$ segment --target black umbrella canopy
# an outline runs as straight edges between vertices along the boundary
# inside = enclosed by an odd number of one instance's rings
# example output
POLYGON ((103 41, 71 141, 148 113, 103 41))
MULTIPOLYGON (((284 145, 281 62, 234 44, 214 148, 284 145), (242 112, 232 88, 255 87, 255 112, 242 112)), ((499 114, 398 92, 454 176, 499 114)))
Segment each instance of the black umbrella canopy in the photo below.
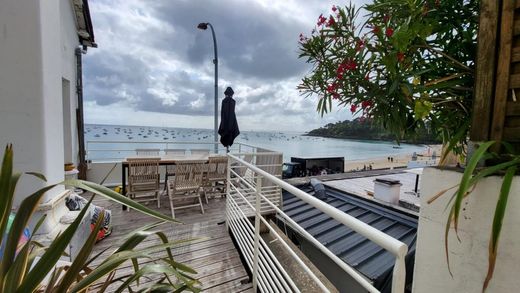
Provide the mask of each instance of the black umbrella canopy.
POLYGON ((231 87, 228 87, 224 93, 225 97, 222 102, 221 111, 221 120, 218 132, 220 136, 220 141, 225 147, 229 147, 233 144, 234 140, 240 133, 235 113, 235 106, 236 102, 232 97, 234 93, 231 87))

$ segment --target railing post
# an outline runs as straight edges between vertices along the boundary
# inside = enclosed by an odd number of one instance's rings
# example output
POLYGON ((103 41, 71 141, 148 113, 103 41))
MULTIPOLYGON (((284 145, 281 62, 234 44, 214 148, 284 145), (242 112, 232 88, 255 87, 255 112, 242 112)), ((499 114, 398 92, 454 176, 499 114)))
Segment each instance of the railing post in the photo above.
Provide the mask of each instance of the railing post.
MULTIPOLYGON (((228 157, 227 164, 227 171, 226 190, 226 215, 229 215, 229 209, 228 205, 230 201, 230 188, 231 172, 230 170, 231 166, 231 162, 232 158, 228 155, 226 153, 227 159, 228 157)), ((231 219, 227 218, 225 224, 226 231, 230 230, 229 229, 229 226, 228 221, 231 219)))
POLYGON ((262 178, 260 174, 256 173, 257 177, 256 179, 255 206, 255 228, 254 247, 253 270, 253 290, 257 293, 258 280, 257 282, 258 276, 258 271, 259 267, 258 263, 259 259, 259 248, 260 242, 259 244, 260 234, 260 219, 261 215, 260 210, 260 202, 261 198, 260 196, 262 185, 262 178))
POLYGON ((405 292, 406 276, 406 268, 405 259, 408 249, 404 243, 400 248, 397 254, 393 270, 392 285, 392 293, 401 292, 405 292))

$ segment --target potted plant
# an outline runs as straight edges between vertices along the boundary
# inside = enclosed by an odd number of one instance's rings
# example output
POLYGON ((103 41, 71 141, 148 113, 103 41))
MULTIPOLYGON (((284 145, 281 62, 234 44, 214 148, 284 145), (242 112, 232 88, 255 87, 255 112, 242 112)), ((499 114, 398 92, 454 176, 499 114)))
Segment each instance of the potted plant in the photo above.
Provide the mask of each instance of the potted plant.
MULTIPOLYGON (((118 284, 117 292, 130 289, 140 278, 151 275, 162 275, 158 280, 148 283, 142 290, 147 292, 157 290, 180 292, 184 290, 195 292, 201 291, 196 287, 198 282, 195 278, 196 271, 187 266, 175 261, 171 252, 171 247, 188 240, 170 241, 163 232, 154 230, 158 226, 165 222, 179 222, 174 219, 161 214, 135 202, 101 185, 81 180, 67 180, 59 184, 73 186, 108 198, 129 206, 136 210, 161 220, 129 234, 121 244, 104 260, 94 267, 89 264, 101 255, 90 256, 96 240, 97 234, 103 223, 104 213, 99 216, 93 230, 72 263, 62 263, 60 259, 92 202, 93 196, 74 221, 45 248, 30 237, 20 246, 19 241, 43 195, 57 184, 51 184, 36 191, 23 200, 8 230, 7 225, 11 212, 12 204, 17 183, 22 174, 13 171, 13 153, 12 146, 6 146, 0 171, 0 242, 4 246, 0 266, 0 292, 86 292, 93 284, 100 283, 100 292, 109 285, 118 284), (124 276, 115 277, 115 270, 128 260, 134 264, 134 272, 124 276), (159 237, 162 244, 154 244, 141 248, 135 248, 149 237, 159 237), (166 257, 158 257, 152 254, 161 251, 165 251, 166 257), (139 264, 139 260, 147 259, 147 264, 139 264)), ((34 176, 46 182, 42 174, 27 172, 23 176, 34 176)), ((31 234, 34 235, 45 219, 43 216, 38 221, 31 234)))

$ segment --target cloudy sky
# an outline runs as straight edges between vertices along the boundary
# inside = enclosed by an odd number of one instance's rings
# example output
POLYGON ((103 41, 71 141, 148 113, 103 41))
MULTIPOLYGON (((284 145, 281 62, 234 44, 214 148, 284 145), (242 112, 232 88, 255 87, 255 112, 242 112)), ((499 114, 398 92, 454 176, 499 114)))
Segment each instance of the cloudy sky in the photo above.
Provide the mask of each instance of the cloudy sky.
POLYGON ((210 30, 204 31, 196 29, 198 22, 210 22, 214 26, 217 36, 219 60, 219 100, 223 99, 223 91, 228 85, 234 88, 237 105, 237 117, 242 130, 285 130, 306 131, 332 122, 352 118, 347 109, 337 109, 322 118, 316 111, 316 98, 305 98, 299 95, 296 86, 310 68, 303 60, 298 59, 298 37, 300 33, 309 34, 321 12, 328 14, 332 5, 342 3, 319 0, 288 0, 282 1, 254 0, 90 0, 89 4, 98 48, 89 49, 84 59, 85 117, 87 123, 204 128, 213 128, 214 77, 212 36, 210 30))

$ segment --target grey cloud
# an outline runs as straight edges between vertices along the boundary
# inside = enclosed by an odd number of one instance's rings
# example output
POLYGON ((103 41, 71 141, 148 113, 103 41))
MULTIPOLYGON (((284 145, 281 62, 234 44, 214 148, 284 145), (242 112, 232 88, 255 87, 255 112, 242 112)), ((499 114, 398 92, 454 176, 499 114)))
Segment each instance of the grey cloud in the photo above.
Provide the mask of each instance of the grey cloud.
POLYGON ((148 82, 149 68, 140 60, 130 55, 102 54, 95 54, 86 58, 87 61, 84 67, 84 73, 86 77, 84 82, 85 88, 85 100, 93 100, 100 105, 109 105, 116 102, 128 99, 128 94, 132 96, 141 96, 145 95, 144 90, 148 82))
MULTIPOLYGON (((299 32, 310 31, 314 21, 286 19, 273 10, 268 9, 253 1, 228 0, 196 1, 178 0, 165 1, 120 2, 138 6, 126 7, 160 20, 158 25, 133 27, 122 12, 118 14, 95 10, 96 5, 91 5, 94 27, 105 33, 104 41, 111 46, 107 50, 101 42, 96 54, 87 54, 85 58, 85 100, 95 101, 99 105, 107 106, 121 102, 139 111, 207 116, 213 115, 213 81, 206 78, 213 76, 213 45, 210 31, 200 31, 196 27, 200 21, 210 21, 215 27, 218 41, 220 81, 219 94, 221 100, 226 85, 222 80, 229 82, 236 90, 237 115, 262 115, 266 120, 273 116, 304 115, 315 115, 315 102, 298 96, 298 92, 288 93, 283 85, 290 83, 302 76, 307 68, 303 60, 298 60, 297 43, 299 32), (237 90, 238 85, 254 88, 269 87, 258 94, 244 94, 237 90), (174 68, 157 68, 165 55, 174 60, 174 68), (130 55, 127 49, 135 47, 148 54, 146 59, 138 54, 130 55), (159 53, 151 56, 159 60, 150 60, 150 52, 159 53)), ((118 3, 105 2, 116 10, 118 3)))
POLYGON ((286 20, 282 18, 275 12, 262 7, 258 4, 251 1, 240 1, 229 0, 225 1, 206 1, 201 5, 195 5, 201 1, 186 1, 164 2, 158 3, 156 9, 158 17, 167 22, 177 29, 176 34, 180 37, 190 36, 188 39, 177 39, 174 35, 169 47, 184 47, 186 56, 190 63, 199 64, 213 59, 213 50, 212 37, 210 31, 204 32, 196 29, 198 22, 209 22, 213 24, 216 31, 220 61, 223 69, 249 77, 253 76, 257 78, 269 80, 289 77, 302 72, 306 68, 303 61, 297 59, 297 38, 303 24, 292 20, 286 20))

